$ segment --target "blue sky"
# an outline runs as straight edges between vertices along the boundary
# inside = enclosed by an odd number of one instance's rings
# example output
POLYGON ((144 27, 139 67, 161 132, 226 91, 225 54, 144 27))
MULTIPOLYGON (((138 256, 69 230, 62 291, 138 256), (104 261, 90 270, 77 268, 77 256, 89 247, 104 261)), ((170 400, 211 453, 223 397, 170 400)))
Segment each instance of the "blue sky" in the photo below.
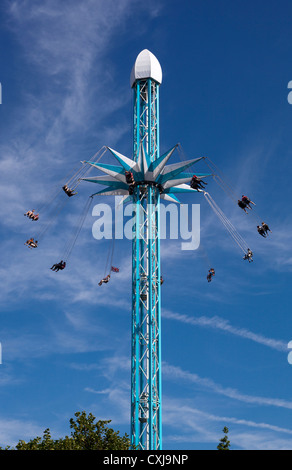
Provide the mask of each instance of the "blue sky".
MULTIPOLYGON (((162 317, 163 449, 215 449, 222 434, 222 427, 229 426, 232 449, 292 449, 291 402, 292 367, 288 362, 288 343, 292 338, 290 295, 292 272, 290 198, 292 105, 288 103, 288 84, 292 79, 291 1, 190 1, 165 0, 142 2, 131 0, 37 1, 17 0, 1 2, 0 81, 2 85, 2 102, 0 106, 1 228, 1 328, 2 363, 0 367, 0 446, 9 445, 41 435, 48 426, 55 438, 70 434, 69 420, 79 409, 91 412, 99 419, 111 419, 114 428, 129 433, 130 407, 131 243, 127 240, 118 241, 115 252, 115 264, 121 268, 108 285, 99 287, 98 283, 104 272, 110 242, 94 240, 91 227, 96 219, 89 213, 65 271, 52 273, 49 267, 57 261, 70 237, 87 198, 94 191, 90 184, 79 185, 77 197, 69 199, 37 250, 29 250, 23 245, 37 225, 22 216, 25 211, 49 201, 66 176, 103 146, 108 145, 125 155, 132 156, 132 92, 129 81, 131 69, 139 52, 147 47, 158 59, 164 72, 160 92, 160 136, 162 153, 180 141, 187 159, 206 155, 216 164, 237 195, 248 194, 257 205, 253 215, 245 215, 213 180, 209 178, 208 191, 254 252, 254 263, 242 261, 242 253, 201 195, 181 198, 184 203, 199 203, 201 212, 201 247, 193 252, 180 250, 180 241, 162 240, 163 300, 162 317), (266 240, 257 235, 256 225, 263 220, 269 223, 272 232, 266 240), (206 281, 209 259, 217 274, 211 284, 206 281)), ((57 210, 64 201, 61 195, 50 209, 57 210)), ((207 171, 203 161, 196 168, 207 171)))

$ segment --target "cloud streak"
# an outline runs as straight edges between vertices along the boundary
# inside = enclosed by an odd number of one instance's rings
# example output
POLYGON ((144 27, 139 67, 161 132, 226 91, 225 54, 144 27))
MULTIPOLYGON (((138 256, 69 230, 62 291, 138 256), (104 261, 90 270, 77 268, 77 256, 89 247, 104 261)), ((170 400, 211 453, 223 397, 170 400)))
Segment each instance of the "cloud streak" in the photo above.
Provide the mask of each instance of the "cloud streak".
POLYGON ((203 378, 194 373, 192 373, 185 371, 179 367, 168 365, 170 364, 165 363, 162 370, 165 378, 173 380, 184 380, 190 383, 198 385, 213 392, 238 401, 250 404, 255 404, 263 406, 271 406, 279 408, 292 409, 292 401, 275 398, 269 398, 258 396, 254 396, 240 393, 239 391, 231 387, 225 388, 208 378, 203 378))
POLYGON ((272 449, 291 449, 292 445, 291 439, 292 431, 291 429, 252 420, 243 419, 226 415, 219 415, 203 411, 193 406, 185 401, 183 403, 167 397, 164 402, 164 407, 165 423, 167 427, 167 431, 164 435, 167 442, 195 443, 204 442, 214 442, 214 450, 222 435, 222 431, 223 426, 228 426, 229 430, 229 437, 231 441, 231 449, 237 447, 243 449, 265 450, 272 449), (179 423, 179 427, 181 434, 172 434, 171 429, 175 426, 179 423))
POLYGON ((284 341, 268 338, 260 334, 255 333, 245 328, 240 328, 233 326, 226 320, 217 316, 209 317, 204 316, 196 317, 192 317, 182 314, 172 312, 168 310, 163 310, 162 314, 164 318, 178 321, 182 323, 190 325, 203 327, 210 328, 231 334, 246 339, 250 340, 254 342, 268 347, 275 350, 282 352, 287 352, 287 345, 284 341))

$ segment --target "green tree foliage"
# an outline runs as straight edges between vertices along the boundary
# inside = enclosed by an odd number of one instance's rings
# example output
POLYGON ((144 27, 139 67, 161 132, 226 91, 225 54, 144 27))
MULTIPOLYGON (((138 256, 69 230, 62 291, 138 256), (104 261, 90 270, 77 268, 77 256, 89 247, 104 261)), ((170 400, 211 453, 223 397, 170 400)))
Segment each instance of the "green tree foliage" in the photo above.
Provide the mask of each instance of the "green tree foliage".
POLYGON ((67 436, 56 440, 52 439, 49 428, 44 431, 43 438, 37 437, 27 442, 20 440, 16 446, 17 450, 130 450, 130 440, 127 434, 120 436, 119 431, 115 431, 107 426, 112 420, 104 421, 96 421, 96 419, 90 412, 87 416, 85 411, 75 413, 75 419, 70 418, 71 437, 67 436))
POLYGON ((217 450, 230 450, 230 442, 228 439, 228 435, 229 429, 225 426, 223 429, 224 437, 220 439, 219 443, 217 447, 217 450))

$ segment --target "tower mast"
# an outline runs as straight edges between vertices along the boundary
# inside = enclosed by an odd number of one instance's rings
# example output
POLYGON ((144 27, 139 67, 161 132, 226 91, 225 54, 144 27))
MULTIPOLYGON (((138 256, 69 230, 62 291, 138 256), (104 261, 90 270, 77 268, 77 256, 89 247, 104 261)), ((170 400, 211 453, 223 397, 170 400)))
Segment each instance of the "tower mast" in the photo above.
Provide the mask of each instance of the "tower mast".
MULTIPOLYGON (((132 292, 132 346, 131 369, 131 442, 136 448, 149 450, 161 449, 162 428, 161 405, 161 319, 160 296, 160 258, 159 215, 160 193, 156 184, 143 180, 134 186, 133 199, 136 207, 132 246, 132 279, 133 283, 132 292)), ((134 91, 134 123, 133 148, 134 160, 148 169, 151 163, 157 160, 159 153, 159 87, 163 76, 159 62, 148 50, 144 50, 137 57, 131 76, 131 85, 134 91)))

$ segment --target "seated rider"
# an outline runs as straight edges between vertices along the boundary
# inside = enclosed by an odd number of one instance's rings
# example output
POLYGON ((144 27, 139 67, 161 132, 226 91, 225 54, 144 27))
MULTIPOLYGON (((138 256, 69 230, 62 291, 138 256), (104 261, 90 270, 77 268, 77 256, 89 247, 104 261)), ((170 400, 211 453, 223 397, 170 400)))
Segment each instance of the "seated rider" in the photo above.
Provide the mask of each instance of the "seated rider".
POLYGON ((246 203, 245 204, 242 200, 238 200, 238 206, 243 209, 245 213, 249 213, 246 211, 247 206, 248 207, 246 203))
POLYGON ((248 206, 251 204, 255 205, 255 203, 250 200, 247 196, 242 195, 242 202, 243 202, 248 206))
POLYGON ((36 239, 35 242, 33 238, 32 238, 28 240, 27 240, 25 244, 26 245, 32 248, 36 248, 38 244, 38 242, 36 239))
POLYGON ((267 236, 265 231, 263 227, 261 226, 257 226, 258 233, 262 236, 265 237, 267 236))
POLYGON ((125 171, 126 182, 129 186, 129 195, 132 195, 134 192, 134 186, 135 182, 133 174, 131 171, 125 171))
POLYGON ((164 189, 162 184, 158 184, 157 187, 161 195, 163 193, 164 189))
POLYGON ((66 262, 62 260, 61 260, 59 264, 59 269, 62 270, 66 267, 66 262))
POLYGON ((110 279, 110 275, 109 273, 106 277, 101 280, 98 284, 100 286, 104 283, 108 283, 110 279))
POLYGON ((215 274, 215 270, 212 268, 211 268, 208 273, 207 278, 208 282, 211 282, 212 278, 212 276, 216 275, 215 274))
POLYGON ((63 270, 66 266, 66 261, 65 263, 62 259, 59 263, 53 265, 50 269, 56 272, 60 271, 58 270, 63 270))
POLYGON ((34 214, 34 210, 30 211, 28 211, 27 216, 31 219, 37 221, 39 218, 39 214, 34 214))
POLYGON ((272 232, 271 231, 268 225, 264 222, 262 222, 262 227, 266 234, 267 235, 268 235, 268 231, 272 232))
POLYGON ((247 252, 243 258, 245 261, 246 259, 250 262, 254 261, 253 260, 252 255, 253 257, 253 255, 252 251, 248 248, 247 252))
POLYGON ((28 217, 31 218, 34 216, 34 210, 30 211, 28 211, 23 215, 28 217))
POLYGON ((208 184, 205 182, 200 178, 195 175, 194 174, 190 183, 190 187, 193 189, 204 189, 204 185, 208 184))
POLYGON ((66 194, 70 197, 77 194, 77 192, 74 192, 72 189, 68 188, 67 184, 65 184, 62 188, 66 194))
POLYGON ((130 171, 125 171, 125 175, 127 184, 132 185, 135 183, 134 177, 132 172, 130 171))

